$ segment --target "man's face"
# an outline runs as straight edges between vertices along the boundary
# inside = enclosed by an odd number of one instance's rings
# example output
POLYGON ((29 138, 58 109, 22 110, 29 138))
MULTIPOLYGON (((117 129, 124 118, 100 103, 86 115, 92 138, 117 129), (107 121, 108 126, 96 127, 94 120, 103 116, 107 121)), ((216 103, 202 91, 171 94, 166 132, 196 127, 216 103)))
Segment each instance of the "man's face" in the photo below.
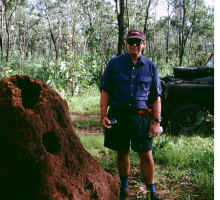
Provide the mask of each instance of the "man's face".
POLYGON ((126 42, 127 44, 128 53, 131 55, 133 55, 137 56, 141 55, 143 49, 146 45, 146 41, 140 40, 142 39, 134 38, 130 38, 129 40, 128 38, 126 42))

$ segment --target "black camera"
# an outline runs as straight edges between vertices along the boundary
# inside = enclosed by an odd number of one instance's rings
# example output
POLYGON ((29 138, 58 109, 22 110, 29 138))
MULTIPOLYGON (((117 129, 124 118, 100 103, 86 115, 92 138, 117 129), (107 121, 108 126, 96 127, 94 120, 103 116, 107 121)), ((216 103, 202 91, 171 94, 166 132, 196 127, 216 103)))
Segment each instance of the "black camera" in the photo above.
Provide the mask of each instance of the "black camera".
POLYGON ((113 118, 111 120, 110 118, 110 123, 107 124, 113 126, 114 126, 118 124, 118 123, 117 119, 113 118))

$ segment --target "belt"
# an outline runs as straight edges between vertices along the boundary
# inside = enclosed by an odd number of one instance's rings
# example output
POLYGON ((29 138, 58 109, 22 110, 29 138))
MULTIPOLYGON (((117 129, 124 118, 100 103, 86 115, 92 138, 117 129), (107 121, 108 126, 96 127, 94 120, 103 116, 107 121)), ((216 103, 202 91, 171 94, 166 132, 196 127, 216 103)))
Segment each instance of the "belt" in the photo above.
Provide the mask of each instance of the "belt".
POLYGON ((144 109, 140 109, 138 110, 138 114, 143 115, 145 115, 147 119, 147 120, 151 120, 155 117, 153 117, 153 112, 152 108, 146 108, 144 109))
POLYGON ((118 113, 135 113, 146 116, 147 120, 151 120, 155 117, 153 117, 153 112, 152 108, 146 108, 142 109, 131 107, 111 106, 110 109, 112 109, 112 110, 117 112, 118 113))

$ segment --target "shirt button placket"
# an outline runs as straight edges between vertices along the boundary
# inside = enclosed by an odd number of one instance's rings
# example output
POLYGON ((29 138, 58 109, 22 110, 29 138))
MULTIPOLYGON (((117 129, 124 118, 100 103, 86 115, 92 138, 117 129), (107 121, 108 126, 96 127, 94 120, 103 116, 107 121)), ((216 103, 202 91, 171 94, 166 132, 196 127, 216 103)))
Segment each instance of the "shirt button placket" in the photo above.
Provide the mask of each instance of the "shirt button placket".
POLYGON ((135 96, 134 95, 134 87, 135 73, 135 69, 133 65, 131 73, 131 86, 130 84, 131 90, 131 97, 135 96))

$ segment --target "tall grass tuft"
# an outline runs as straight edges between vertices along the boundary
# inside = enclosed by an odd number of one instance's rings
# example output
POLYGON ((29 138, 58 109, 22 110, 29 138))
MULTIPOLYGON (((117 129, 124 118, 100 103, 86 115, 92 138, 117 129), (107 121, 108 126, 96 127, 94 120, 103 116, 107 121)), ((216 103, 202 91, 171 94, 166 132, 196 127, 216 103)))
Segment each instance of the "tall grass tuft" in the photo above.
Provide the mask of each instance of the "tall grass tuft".
POLYGON ((172 179, 178 183, 183 180, 187 185, 192 185, 198 189, 198 192, 203 194, 206 198, 210 200, 214 198, 214 145, 214 141, 213 136, 207 137, 205 138, 198 135, 190 136, 182 136, 184 135, 176 137, 172 136, 162 136, 155 139, 154 150, 154 156, 156 163, 160 164, 166 167, 170 171, 167 175, 172 177, 172 179))

